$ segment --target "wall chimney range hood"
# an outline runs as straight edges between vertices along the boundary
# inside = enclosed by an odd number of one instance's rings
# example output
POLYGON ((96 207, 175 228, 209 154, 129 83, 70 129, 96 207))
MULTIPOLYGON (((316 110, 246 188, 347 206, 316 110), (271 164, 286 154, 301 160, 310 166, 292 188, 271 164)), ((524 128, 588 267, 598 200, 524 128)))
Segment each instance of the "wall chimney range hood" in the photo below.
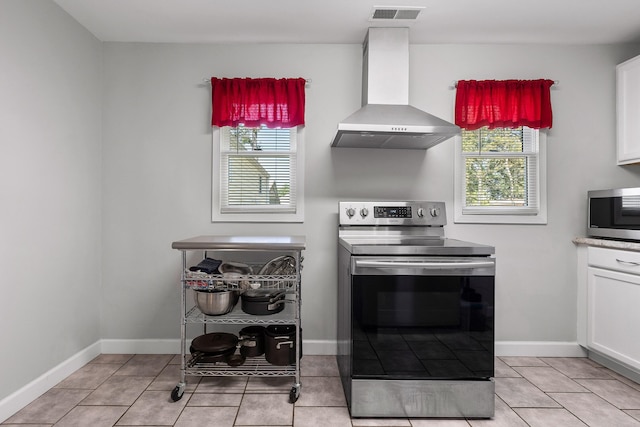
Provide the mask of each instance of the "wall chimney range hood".
POLYGON ((363 77, 362 108, 358 110, 338 124, 338 129, 331 147, 359 148, 416 149, 427 149, 460 133, 460 127, 409 105, 409 28, 393 27, 385 28, 373 27, 369 29, 363 45, 363 77))

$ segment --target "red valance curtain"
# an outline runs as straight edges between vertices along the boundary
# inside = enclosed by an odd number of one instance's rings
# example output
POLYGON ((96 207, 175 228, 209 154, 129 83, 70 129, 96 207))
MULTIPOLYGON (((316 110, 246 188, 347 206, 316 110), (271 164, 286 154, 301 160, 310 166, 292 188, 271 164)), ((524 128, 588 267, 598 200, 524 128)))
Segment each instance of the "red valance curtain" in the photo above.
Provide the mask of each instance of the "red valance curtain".
POLYGON ((457 87, 455 111, 455 123, 463 129, 472 130, 487 126, 491 129, 499 127, 514 128, 525 126, 536 129, 552 127, 552 112, 550 96, 550 88, 554 82, 546 79, 536 80, 486 80, 482 81, 470 80, 462 80, 457 82, 457 87))
POLYGON ((284 79, 266 78, 220 78, 212 77, 211 81, 212 93, 212 126, 237 126, 241 124, 250 127, 265 125, 269 128, 289 128, 304 124, 305 98, 305 79, 301 78, 284 79))

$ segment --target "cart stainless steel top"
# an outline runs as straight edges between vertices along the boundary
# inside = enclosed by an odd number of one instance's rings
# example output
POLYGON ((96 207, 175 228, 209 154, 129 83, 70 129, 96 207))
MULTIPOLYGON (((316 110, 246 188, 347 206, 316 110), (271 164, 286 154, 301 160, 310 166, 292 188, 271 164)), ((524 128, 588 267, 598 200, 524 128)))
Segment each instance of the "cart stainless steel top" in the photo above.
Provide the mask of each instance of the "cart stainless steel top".
POLYGON ((262 250, 275 251, 279 250, 288 251, 300 251, 305 249, 305 236, 237 236, 215 235, 204 235, 177 241, 172 243, 172 248, 180 250, 223 250, 227 249, 246 250, 262 250))

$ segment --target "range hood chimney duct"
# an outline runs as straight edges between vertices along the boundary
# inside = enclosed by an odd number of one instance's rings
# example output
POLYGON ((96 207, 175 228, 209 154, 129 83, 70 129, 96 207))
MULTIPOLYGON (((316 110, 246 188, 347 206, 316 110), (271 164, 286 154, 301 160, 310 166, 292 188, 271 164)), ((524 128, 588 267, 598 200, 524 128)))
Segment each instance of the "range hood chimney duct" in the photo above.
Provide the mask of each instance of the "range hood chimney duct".
POLYGON ((402 27, 381 28, 373 27, 368 30, 363 46, 362 108, 357 111, 338 124, 338 129, 331 147, 364 148, 427 149, 460 133, 460 127, 409 105, 409 29, 402 27))

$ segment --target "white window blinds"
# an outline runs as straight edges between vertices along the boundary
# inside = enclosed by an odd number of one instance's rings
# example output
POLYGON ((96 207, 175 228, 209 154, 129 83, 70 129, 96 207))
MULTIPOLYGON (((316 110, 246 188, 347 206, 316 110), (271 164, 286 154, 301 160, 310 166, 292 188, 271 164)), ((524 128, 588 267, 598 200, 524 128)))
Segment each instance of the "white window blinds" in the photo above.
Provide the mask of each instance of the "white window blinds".
POLYGON ((239 126, 240 127, 221 127, 220 162, 220 213, 296 213, 296 180, 297 160, 296 151, 296 128, 278 129, 270 129, 265 127, 253 128, 239 126))
POLYGON ((534 215, 538 213, 540 205, 539 182, 539 150, 538 131, 525 127, 515 129, 503 128, 493 129, 483 128, 472 131, 463 130, 461 154, 464 166, 460 170, 464 190, 462 214, 481 214, 534 215))

